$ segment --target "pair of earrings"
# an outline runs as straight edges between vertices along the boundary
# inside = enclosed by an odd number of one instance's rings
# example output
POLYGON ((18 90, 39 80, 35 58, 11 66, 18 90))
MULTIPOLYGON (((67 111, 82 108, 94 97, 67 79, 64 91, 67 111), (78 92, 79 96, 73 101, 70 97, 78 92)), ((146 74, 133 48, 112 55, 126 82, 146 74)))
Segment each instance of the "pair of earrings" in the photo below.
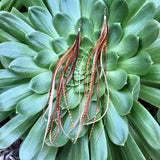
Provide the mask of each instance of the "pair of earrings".
MULTIPOLYGON (((85 67, 84 80, 84 91, 85 103, 81 114, 80 115, 79 121, 80 123, 78 131, 76 136, 74 142, 76 142, 82 129, 85 124, 92 124, 91 130, 90 132, 89 139, 90 139, 93 129, 95 122, 98 121, 106 114, 109 102, 109 91, 108 86, 105 69, 104 69, 102 60, 103 58, 104 53, 106 53, 108 36, 108 28, 106 20, 106 15, 104 15, 104 20, 102 30, 101 29, 101 34, 97 42, 94 46, 88 57, 85 67), (96 120, 97 113, 99 101, 100 85, 99 79, 103 73, 106 88, 107 92, 107 102, 104 113, 103 114, 100 118, 96 120), (86 123, 87 116, 88 110, 90 103, 93 90, 94 83, 96 75, 97 75, 97 101, 95 114, 92 121, 86 123), (85 80, 86 76, 89 76, 88 89, 87 93, 86 94, 85 87, 85 80), (92 67, 90 72, 90 63, 92 59, 92 67), (99 72, 98 65, 100 62, 100 70, 99 72)), ((61 123, 60 102, 62 95, 64 99, 68 112, 72 124, 72 128, 74 129, 74 125, 71 113, 68 105, 67 100, 65 93, 65 88, 72 77, 74 81, 74 72, 76 65, 79 51, 81 36, 81 29, 79 26, 78 33, 76 39, 73 44, 64 54, 58 61, 55 66, 53 72, 48 102, 45 108, 43 109, 45 110, 44 115, 48 110, 48 118, 47 123, 43 144, 44 144, 47 135, 49 134, 49 138, 51 143, 54 144, 54 142, 58 133, 61 123), (58 81, 56 91, 56 98, 55 107, 52 114, 52 109, 53 97, 55 90, 55 83, 58 72, 62 68, 58 81), (56 125, 56 130, 52 136, 52 127, 54 122, 55 120, 56 125), (57 116, 57 120, 56 122, 55 119, 55 115, 57 116)))

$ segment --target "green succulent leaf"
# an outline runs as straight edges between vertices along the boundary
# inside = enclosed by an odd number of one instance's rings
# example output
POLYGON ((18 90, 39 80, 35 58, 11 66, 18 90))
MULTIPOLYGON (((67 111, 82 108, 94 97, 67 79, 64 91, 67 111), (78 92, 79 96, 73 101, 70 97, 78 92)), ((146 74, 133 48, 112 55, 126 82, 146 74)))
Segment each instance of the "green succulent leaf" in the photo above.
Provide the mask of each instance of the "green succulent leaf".
POLYGON ((146 101, 159 108, 160 108, 160 90, 155 88, 142 85, 141 84, 140 94, 140 98, 146 101))
POLYGON ((143 155, 143 154, 140 150, 133 137, 129 134, 128 138, 124 146, 122 147, 121 148, 121 149, 124 154, 126 158, 126 159, 137 160, 146 160, 144 156, 143 155))
POLYGON ((117 22, 117 23, 120 22, 123 24, 123 23, 127 17, 129 12, 128 7, 126 2, 121 0, 115 0, 117 1, 113 1, 110 7, 110 10, 109 23, 110 24, 117 22))
POLYGON ((57 54, 52 50, 48 49, 45 49, 41 51, 34 57, 35 62, 40 66, 45 68, 49 68, 49 66, 52 62, 53 67, 57 62, 58 60, 59 59, 57 54))
POLYGON ((20 57, 26 56, 27 57, 32 57, 36 55, 37 55, 37 53, 26 45, 18 42, 3 42, 5 43, 1 43, 0 46, 1 50, 0 48, 0 56, 2 56, 10 59, 14 59, 20 57))
POLYGON ((56 31, 53 25, 52 18, 52 17, 48 11, 48 10, 42 7, 36 6, 31 7, 29 9, 29 13, 28 15, 30 20, 37 30, 41 31, 45 33, 54 38, 58 36, 56 31))
POLYGON ((72 33, 73 35, 74 31, 74 28, 73 23, 70 17, 69 17, 63 13, 58 13, 54 16, 53 23, 54 24, 56 31, 57 29, 58 34, 62 37, 66 37, 66 38, 72 33))
MULTIPOLYGON (((60 9, 59 7, 59 3, 57 3, 57 1, 50 0, 46 0, 47 5, 49 9, 49 10, 53 16, 57 14, 55 13, 58 13, 60 9)), ((59 1, 61 0, 57 0, 59 1)))
POLYGON ((26 7, 37 6, 45 7, 44 2, 43 4, 43 0, 35 0, 37 1, 33 0, 21 0, 21 1, 26 7))
POLYGON ((71 16, 71 17, 74 21, 75 23, 80 17, 80 2, 76 0, 66 0, 68 1, 64 0, 60 0, 60 8, 61 12, 62 12, 70 16, 71 16))
POLYGON ((49 70, 43 69, 45 68, 40 68, 33 60, 32 58, 28 57, 20 57, 18 58, 17 58, 10 63, 9 68, 15 73, 20 76, 28 78, 31 78, 41 73, 48 71, 49 70))
POLYGON ((16 106, 16 112, 22 115, 28 116, 32 116, 36 114, 43 109, 47 102, 48 94, 44 94, 38 95, 39 94, 34 94, 30 96, 29 96, 18 102, 18 104, 16 106))
POLYGON ((45 49, 45 48, 52 49, 52 45, 53 41, 51 37, 41 32, 37 31, 33 32, 26 34, 26 41, 30 47, 31 46, 34 50, 39 51, 45 49))
POLYGON ((159 24, 156 20, 152 20, 150 21, 149 21, 145 27, 137 34, 140 38, 140 46, 141 48, 145 48, 152 44, 157 38, 159 34, 159 28, 160 30, 159 24))
POLYGON ((47 93, 49 91, 51 83, 52 76, 52 72, 48 71, 50 72, 45 72, 38 75, 32 78, 29 84, 29 88, 35 92, 36 93, 40 94, 47 93))
POLYGON ((69 160, 73 159, 84 160, 89 160, 89 155, 88 140, 87 135, 83 136, 82 138, 78 139, 77 143, 75 144, 74 144, 70 142, 65 146, 58 156, 57 159, 58 160, 64 159, 69 160))
POLYGON ((126 141, 128 136, 128 132, 129 132, 126 118, 119 115, 119 114, 114 107, 111 101, 110 102, 110 103, 107 114, 106 125, 105 124, 106 130, 110 139, 113 143, 117 145, 124 146, 124 145, 126 141))
POLYGON ((119 62, 118 66, 123 69, 129 73, 139 75, 145 75, 150 69, 152 63, 153 63, 151 59, 151 58, 147 52, 142 51, 140 52, 136 55, 136 56, 129 59, 124 60, 119 62))
POLYGON ((29 127, 31 127, 31 126, 35 121, 37 116, 31 117, 24 116, 20 115, 18 115, 13 118, 7 123, 2 127, 0 129, 0 146, 1 150, 2 148, 4 149, 8 147, 22 135, 26 132, 29 127))
POLYGON ((133 104, 133 98, 129 90, 125 88, 121 89, 123 90, 118 91, 111 89, 110 90, 110 97, 114 106, 118 112, 119 114, 123 116, 128 114, 128 112, 129 114, 133 104))
POLYGON ((66 42, 66 39, 62 37, 58 37, 60 38, 55 38, 53 41, 53 47, 54 51, 58 54, 58 53, 65 52, 67 50, 68 46, 66 42))
POLYGON ((127 83, 127 79, 128 75, 125 71, 120 69, 115 69, 117 70, 109 71, 107 73, 107 77, 109 86, 114 89, 117 90, 119 90, 123 88, 127 83))
POLYGON ((13 113, 13 109, 12 111, 1 111, 0 114, 0 122, 1 122, 11 115, 13 113))
MULTIPOLYGON (((51 147, 49 147, 45 145, 43 149, 45 148, 45 150, 42 150, 42 152, 44 152, 44 153, 39 152, 42 148, 42 144, 45 130, 45 123, 44 119, 40 120, 40 118, 34 125, 25 139, 22 145, 21 144, 20 153, 20 158, 24 160, 33 159, 40 160, 44 160, 41 158, 45 158, 47 156, 45 155, 44 155, 45 152, 46 153, 46 148, 48 151, 49 152, 51 147), (38 139, 37 137, 38 134, 38 139), (30 143, 31 142, 33 143, 30 143), (35 158, 36 157, 38 158, 35 158)), ((56 159, 55 158, 57 152, 57 148, 55 147, 53 148, 52 146, 52 152, 53 152, 52 154, 50 153, 53 157, 52 158, 52 159, 56 159)))
POLYGON ((140 77, 135 75, 129 74, 128 77, 128 88, 132 95, 133 95, 133 99, 136 100, 138 100, 140 89, 140 77))
POLYGON ((0 76, 1 74, 0 79, 0 87, 3 87, 16 84, 20 82, 23 82, 24 78, 18 76, 11 72, 7 69, 0 69, 0 76))
POLYGON ((110 49, 111 48, 117 45, 119 42, 122 36, 122 31, 121 24, 119 23, 114 23, 109 26, 108 41, 108 46, 107 44, 109 51, 110 49))
POLYGON ((160 128, 158 124, 154 119, 150 113, 139 103, 135 101, 133 106, 132 109, 131 114, 128 115, 129 119, 133 126, 140 136, 142 136, 146 141, 149 145, 155 149, 160 149, 160 142, 156 140, 160 139, 160 128))
POLYGON ((4 11, 3 10, 0 14, 0 28, 2 29, 13 36, 14 37, 22 42, 26 43, 25 42, 25 34, 29 32, 33 32, 34 30, 33 28, 29 26, 29 25, 19 18, 12 14, 4 11))
POLYGON ((136 36, 132 34, 130 34, 128 35, 121 40, 119 44, 114 48, 113 49, 114 52, 119 53, 117 54, 121 57, 119 58, 127 59, 133 56, 137 53, 139 45, 139 38, 136 36))
POLYGON ((99 1, 96 1, 92 7, 91 13, 90 14, 90 18, 92 21, 94 25, 94 31, 100 31, 103 23, 104 15, 104 9, 106 12, 106 16, 108 12, 108 9, 104 2, 101 0, 97 0, 99 1))
POLYGON ((91 136, 90 143, 91 159, 94 160, 100 159, 102 160, 106 160, 108 156, 107 142, 105 134, 105 131, 101 120, 99 123, 98 121, 95 125, 91 136))
POLYGON ((131 34, 129 33, 136 34, 148 23, 146 22, 148 22, 152 19, 155 13, 155 6, 153 2, 146 4, 132 19, 128 22, 124 30, 125 35, 126 34, 131 34))
POLYGON ((28 84, 23 84, 21 85, 20 85, 16 87, 10 89, 6 91, 1 94, 0 95, 0 111, 6 111, 13 110, 18 101, 32 94, 32 91, 28 88, 28 84))

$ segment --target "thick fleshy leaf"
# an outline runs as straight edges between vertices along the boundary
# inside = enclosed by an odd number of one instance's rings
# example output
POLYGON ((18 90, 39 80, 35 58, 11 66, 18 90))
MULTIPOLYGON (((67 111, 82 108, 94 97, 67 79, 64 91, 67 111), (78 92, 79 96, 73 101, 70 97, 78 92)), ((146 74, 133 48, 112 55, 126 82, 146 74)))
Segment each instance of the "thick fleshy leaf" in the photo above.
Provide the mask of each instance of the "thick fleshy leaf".
POLYGON ((35 6, 29 8, 29 12, 28 15, 33 25, 35 26, 36 30, 42 31, 43 32, 54 38, 58 36, 57 33, 54 28, 52 21, 52 17, 47 9, 41 7, 35 6))
POLYGON ((43 0, 35 0, 37 1, 33 0, 21 0, 21 1, 26 7, 37 6, 45 7, 44 2, 43 4, 43 0))
POLYGON ((131 19, 132 17, 132 15, 133 17, 145 2, 147 0, 140 0, 142 1, 138 0, 133 0, 135 1, 130 0, 126 0, 127 2, 128 7, 129 11, 129 17, 128 15, 127 20, 131 19))
POLYGON ((107 70, 109 70, 109 71, 114 69, 117 65, 117 64, 119 57, 116 53, 111 51, 112 52, 108 52, 107 55, 107 70))
POLYGON ((38 55, 34 57, 35 62, 40 66, 45 68, 49 68, 49 66, 52 62, 52 65, 55 65, 57 63, 58 59, 58 55, 52 50, 48 49, 45 49, 41 51, 37 54, 38 55))
POLYGON ((46 2, 50 12, 51 12, 52 16, 53 16, 57 13, 59 12, 59 6, 60 0, 55 1, 51 0, 46 0, 46 2))
MULTIPOLYGON (((65 93, 67 99, 68 107, 71 109, 76 108, 80 102, 82 100, 78 98, 82 98, 78 96, 80 95, 74 91, 74 88, 71 88, 70 90, 65 93)), ((66 105, 63 99, 63 103, 61 105, 62 108, 65 109, 66 109, 66 105)))
POLYGON ((145 75, 141 77, 141 80, 145 82, 157 83, 160 84, 160 65, 152 65, 150 71, 145 75))
POLYGON ((6 32, 4 30, 0 29, 0 43, 10 41, 18 41, 18 40, 6 32))
POLYGON ((19 101, 17 105, 16 106, 16 112, 22 115, 29 116, 31 116, 36 114, 44 108, 47 102, 48 98, 48 94, 40 94, 42 95, 36 94, 32 94, 34 95, 28 96, 29 97, 22 99, 24 100, 19 101))
POLYGON ((0 129, 0 148, 3 149, 1 148, 6 148, 8 147, 22 135, 23 135, 24 132, 27 131, 28 128, 33 124, 37 117, 37 116, 32 117, 28 117, 20 115, 18 115, 13 118, 7 123, 2 127, 0 129))
POLYGON ((129 90, 125 88, 119 91, 115 91, 117 90, 110 89, 110 97, 112 101, 112 102, 119 114, 123 116, 128 114, 128 112, 129 114, 133 104, 133 98, 129 90))
POLYGON ((25 34, 29 32, 33 32, 35 30, 29 26, 29 25, 19 18, 12 14, 4 11, 3 11, 1 12, 0 13, 0 28, 2 29, 13 36, 19 40, 23 42, 25 42, 25 34))
POLYGON ((17 9, 13 7, 11 11, 11 13, 19 18, 32 27, 33 27, 32 23, 30 22, 27 16, 26 16, 18 10, 17 9))
POLYGON ((90 47, 91 46, 93 45, 93 41, 89 38, 91 37, 85 36, 84 37, 81 41, 81 47, 86 50, 88 50, 90 47))
POLYGON ((26 56, 28 57, 32 57, 36 55, 37 55, 37 53, 26 45, 18 42, 3 42, 5 43, 1 43, 0 46, 1 50, 0 48, 0 56, 6 57, 7 58, 14 59, 20 57, 26 56))
POLYGON ((51 83, 52 76, 52 72, 50 70, 49 72, 45 72, 38 75, 32 78, 29 84, 30 89, 34 91, 36 93, 40 94, 47 93, 49 91, 51 83))
POLYGON ((136 56, 129 59, 125 60, 119 62, 118 66, 123 69, 129 73, 139 75, 145 75, 150 69, 152 63, 153 63, 151 59, 151 58, 147 52, 141 51, 136 55, 136 56))
POLYGON ((0 95, 0 111, 8 111, 14 109, 16 104, 17 104, 18 101, 32 94, 32 91, 28 88, 28 84, 22 84, 24 85, 20 85, 16 87, 10 89, 6 91, 1 94, 0 95))
POLYGON ((157 38, 159 34, 160 26, 159 28, 159 24, 156 20, 153 20, 149 21, 145 27, 137 34, 139 36, 140 40, 140 46, 141 48, 145 48, 152 44, 157 38))
POLYGON ((53 24, 54 24, 56 30, 61 37, 66 37, 66 38, 72 33, 73 35, 74 31, 74 28, 72 20, 71 20, 69 16, 68 18, 68 15, 63 14, 65 13, 57 13, 54 18, 53 20, 53 24))
POLYGON ((115 22, 121 22, 123 25, 123 23, 127 17, 129 12, 128 7, 126 2, 124 1, 118 0, 120 1, 113 1, 110 7, 110 13, 109 20, 109 24, 111 24, 115 22))
POLYGON ((156 64, 160 64, 160 57, 159 59, 160 55, 160 44, 159 46, 160 42, 160 38, 159 38, 153 43, 151 43, 153 44, 149 46, 146 50, 150 55, 155 65, 156 64))
POLYGON ((125 143, 127 139, 129 130, 128 131, 128 126, 127 121, 125 117, 120 116, 114 107, 111 101, 110 102, 110 103, 107 113, 106 125, 105 126, 108 133, 108 135, 111 140, 114 144, 124 146, 125 143))
POLYGON ((81 17, 85 17, 89 18, 89 17, 92 7, 96 0, 80 0, 81 16, 81 17))
POLYGON ((154 17, 156 20, 160 22, 160 6, 156 8, 156 13, 154 17))
POLYGON ((120 148, 122 149, 121 150, 124 154, 127 159, 134 160, 146 160, 144 156, 143 155, 143 154, 140 150, 133 137, 129 134, 128 138, 124 146, 120 148))
MULTIPOLYGON (((22 144, 20 148, 20 158, 24 160, 33 159, 38 160, 43 160, 41 156, 40 156, 41 152, 42 152, 46 152, 47 147, 49 149, 51 148, 45 145, 43 149, 42 146, 42 144, 45 131, 46 126, 45 123, 44 119, 40 120, 40 118, 34 125, 25 139, 22 144), (40 153, 40 149, 41 151, 40 153), (38 157, 36 158, 34 157, 38 157), (39 157, 39 159, 38 158, 39 157)), ((55 148, 51 147, 53 148, 52 151, 55 154, 52 154, 52 159, 56 159, 55 158, 57 152, 57 148, 53 147, 55 148)))
POLYGON ((11 115, 13 112, 14 111, 6 111, 2 112, 1 110, 0 115, 0 122, 1 122, 11 115))
POLYGON ((118 53, 119 56, 124 59, 127 59, 135 55, 138 50, 139 44, 139 38, 137 36, 130 34, 128 35, 122 39, 118 45, 114 48, 113 49, 114 52, 118 53))
POLYGON ((120 40, 122 36, 122 31, 121 24, 119 23, 113 23, 115 24, 111 24, 109 27, 108 42, 107 47, 108 45, 108 50, 111 50, 109 49, 117 45, 120 40))
POLYGON ((160 123, 160 110, 158 110, 157 117, 158 122, 160 123))
POLYGON ((57 158, 57 160, 63 160, 61 159, 70 160, 76 159, 81 160, 89 160, 89 153, 88 142, 88 138, 86 134, 85 136, 84 136, 77 141, 76 144, 74 144, 71 142, 68 143, 63 149, 60 153, 57 158))
POLYGON ((14 72, 19 75, 23 77, 30 78, 35 76, 39 74, 47 71, 47 69, 40 68, 40 67, 36 65, 36 64, 33 60, 32 58, 28 57, 19 57, 21 58, 16 58, 15 60, 11 62, 9 68, 14 72))
POLYGON ((155 13, 155 6, 153 2, 146 4, 134 17, 130 20, 124 30, 124 33, 127 34, 137 34, 146 24, 148 22, 152 19, 155 13))
POLYGON ((68 1, 64 0, 60 0, 60 8, 61 12, 62 12, 70 16, 70 18, 72 18, 75 22, 79 19, 81 15, 80 14, 80 2, 77 0, 66 0, 68 1))
POLYGON ((56 53, 65 52, 67 50, 68 46, 66 42, 66 39, 62 37, 60 37, 53 40, 53 46, 54 50, 56 53))
POLYGON ((90 14, 90 18, 92 21, 94 25, 94 31, 100 31, 103 23, 104 17, 104 11, 106 11, 106 15, 108 15, 107 12, 108 14, 108 9, 104 2, 101 0, 97 0, 99 1, 96 1, 92 7, 91 13, 90 14))
POLYGON ((16 84, 19 82, 23 82, 24 80, 24 79, 18 76, 11 72, 7 69, 0 69, 0 76, 1 74, 0 79, 0 87, 3 87, 16 84))
POLYGON ((81 23, 81 37, 88 36, 86 37, 90 37, 92 35, 94 28, 92 21, 86 18, 87 17, 83 17, 79 20, 78 21, 75 28, 76 28, 76 30, 77 32, 80 25, 81 23))
POLYGON ((160 138, 160 126, 158 124, 149 112, 139 103, 135 101, 133 106, 132 109, 131 114, 128 115, 129 119, 133 126, 136 131, 141 136, 146 140, 149 145, 155 149, 160 149, 160 141, 158 141, 160 138))
POLYGON ((49 36, 41 32, 37 31, 36 31, 34 32, 33 32, 26 34, 26 40, 29 46, 33 48, 34 50, 39 51, 45 49, 45 48, 52 49, 52 38, 49 36))
POLYGON ((127 83, 127 79, 128 75, 125 71, 120 69, 118 69, 111 71, 107 71, 107 78, 109 86, 114 89, 119 90, 123 88, 127 83))
POLYGON ((142 85, 141 84, 140 91, 140 98, 148 102, 149 103, 150 103, 155 106, 160 108, 160 89, 158 89, 142 85))
POLYGON ((107 142, 104 128, 102 122, 102 121, 98 122, 97 122, 94 127, 93 130, 90 141, 90 145, 91 159, 94 160, 98 160, 98 159, 102 160, 106 160, 108 156, 107 142))
POLYGON ((132 95, 134 100, 138 100, 140 88, 140 77, 136 75, 129 74, 128 77, 128 88, 132 95))

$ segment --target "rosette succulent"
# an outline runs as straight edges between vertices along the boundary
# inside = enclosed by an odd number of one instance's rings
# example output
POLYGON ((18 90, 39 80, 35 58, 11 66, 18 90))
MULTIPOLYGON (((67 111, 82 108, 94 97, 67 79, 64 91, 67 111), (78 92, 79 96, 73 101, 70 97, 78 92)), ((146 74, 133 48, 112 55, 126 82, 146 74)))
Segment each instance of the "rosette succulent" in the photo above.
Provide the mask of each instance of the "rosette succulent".
POLYGON ((0 60, 1 64, 0 68, 0 120, 1 122, 9 116, 10 120, 0 128, 0 149, 6 148, 19 138, 23 139, 20 149, 20 160, 45 160, 55 159, 59 160, 64 159, 72 160, 76 159, 87 160, 91 159, 112 160, 143 160, 148 159, 159 160, 160 154, 160 128, 158 123, 138 100, 139 98, 159 108, 160 104, 159 98, 160 92, 160 40, 159 36, 160 6, 160 0, 138 0, 59 0, 55 1, 51 0, 21 0, 21 2, 26 8, 26 12, 22 13, 13 7, 10 12, 4 11, 0 11, 0 60))

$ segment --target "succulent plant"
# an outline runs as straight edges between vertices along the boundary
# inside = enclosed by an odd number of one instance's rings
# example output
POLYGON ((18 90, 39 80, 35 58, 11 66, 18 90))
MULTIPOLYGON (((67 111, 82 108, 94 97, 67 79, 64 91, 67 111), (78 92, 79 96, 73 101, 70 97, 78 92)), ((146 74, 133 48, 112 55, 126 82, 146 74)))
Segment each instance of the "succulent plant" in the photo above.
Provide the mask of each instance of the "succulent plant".
MULTIPOLYGON (((20 159, 24 160, 35 159, 33 160, 66 159, 77 159, 86 160, 91 159, 112 160, 116 159, 131 160, 143 160, 148 159, 158 160, 160 156, 160 126, 152 116, 138 100, 139 98, 159 108, 160 82, 160 40, 159 36, 160 6, 160 1, 140 0, 59 0, 55 1, 51 0, 21 0, 22 4, 27 8, 27 13, 22 13, 13 7, 11 12, 3 11, 0 12, 0 57, 1 64, 0 75, 0 122, 10 116, 10 121, 0 128, 0 149, 6 148, 19 138, 23 138, 23 142, 20 148, 20 159), (46 136, 45 142, 42 149, 42 145, 47 124, 48 116, 48 110, 44 110, 50 96, 53 71, 65 53, 73 47, 77 36, 79 26, 80 26, 81 42, 79 47, 78 45, 79 52, 75 68, 69 65, 65 73, 72 72, 72 79, 66 84, 60 99, 59 117, 55 115, 50 136, 46 136), (107 51, 104 50, 101 66, 106 66, 105 72, 99 75, 100 64, 98 63, 96 68, 97 76, 94 77, 93 89, 87 110, 87 122, 79 130, 80 117, 85 105, 85 99, 84 92, 88 94, 87 84, 90 85, 92 62, 88 63, 87 59, 94 49, 100 37, 105 14, 107 18, 108 30, 108 36, 107 51), (106 89, 104 73, 106 76, 109 90, 106 89), (58 120, 60 116, 61 123, 58 127, 58 120), (89 69, 85 70, 86 63, 89 69), (109 103, 107 110, 105 105, 109 103), (57 136, 52 136, 55 132, 57 136), (72 141, 76 141, 75 145, 72 141), (54 141, 52 144, 52 137, 54 141)), ((55 83, 56 88, 64 69, 60 69, 56 76, 55 83)), ((53 95, 53 104, 50 109, 53 114, 56 101, 59 96, 55 94, 53 95)), ((62 75, 66 78, 66 74, 62 75)), ((63 68, 64 65, 60 63, 63 68)))

